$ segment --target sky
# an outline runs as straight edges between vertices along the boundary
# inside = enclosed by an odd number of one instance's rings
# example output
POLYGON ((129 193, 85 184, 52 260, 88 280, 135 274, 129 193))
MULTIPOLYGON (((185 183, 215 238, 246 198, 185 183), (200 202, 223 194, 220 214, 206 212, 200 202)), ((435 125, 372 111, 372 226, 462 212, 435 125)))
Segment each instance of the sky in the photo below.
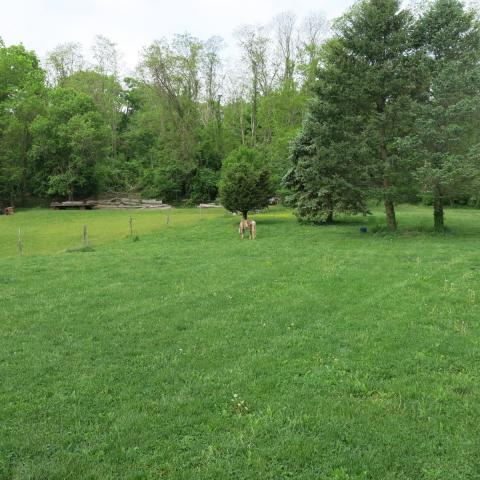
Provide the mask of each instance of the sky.
POLYGON ((311 12, 324 12, 329 19, 337 17, 353 4, 355 0, 0 0, 0 36, 7 46, 12 44, 23 43, 27 49, 35 50, 42 60, 57 44, 68 42, 80 42, 87 53, 96 35, 102 34, 117 44, 123 59, 122 65, 125 72, 132 72, 139 59, 139 51, 153 41, 162 37, 170 38, 173 34, 187 32, 203 40, 215 35, 223 37, 226 41, 229 50, 233 51, 235 43, 232 33, 240 26, 246 24, 265 24, 271 21, 274 16, 283 11, 291 11, 301 17, 311 12))

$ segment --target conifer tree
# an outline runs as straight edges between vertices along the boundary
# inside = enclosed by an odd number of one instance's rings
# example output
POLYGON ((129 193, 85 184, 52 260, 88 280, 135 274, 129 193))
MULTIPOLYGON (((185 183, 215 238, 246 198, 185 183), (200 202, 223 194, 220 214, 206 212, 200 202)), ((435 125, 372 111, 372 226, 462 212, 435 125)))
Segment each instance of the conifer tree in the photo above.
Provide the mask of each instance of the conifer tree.
POLYGON ((247 219, 249 210, 260 209, 267 207, 270 199, 274 193, 271 180, 269 168, 255 149, 242 146, 235 150, 226 158, 222 167, 220 186, 220 196, 222 203, 226 209, 232 212, 240 212, 245 220, 247 219))
POLYGON ((437 231, 441 231, 445 228, 444 213, 445 202, 460 195, 472 195, 480 168, 480 24, 474 12, 466 10, 462 2, 458 0, 436 0, 418 21, 416 32, 416 40, 424 54, 424 64, 429 76, 427 95, 425 101, 419 104, 417 122, 411 140, 412 151, 419 160, 418 176, 425 193, 432 195, 434 210, 434 226, 437 231))
POLYGON ((308 217, 313 214, 312 208, 318 210, 320 217, 331 218, 327 204, 341 206, 344 211, 360 211, 364 209, 363 200, 368 194, 383 199, 389 229, 396 230, 395 201, 402 197, 406 186, 411 185, 408 168, 397 147, 400 139, 409 133, 412 121, 410 99, 418 84, 415 53, 411 47, 410 36, 413 20, 409 12, 401 9, 399 0, 364 0, 355 5, 334 26, 335 36, 325 46, 316 89, 316 99, 311 108, 307 124, 292 151, 293 169, 286 178, 286 183, 294 192, 293 199, 301 217, 306 211, 301 202, 309 202, 308 217), (308 149, 304 149, 299 162, 298 146, 305 142, 301 138, 307 139, 308 149))

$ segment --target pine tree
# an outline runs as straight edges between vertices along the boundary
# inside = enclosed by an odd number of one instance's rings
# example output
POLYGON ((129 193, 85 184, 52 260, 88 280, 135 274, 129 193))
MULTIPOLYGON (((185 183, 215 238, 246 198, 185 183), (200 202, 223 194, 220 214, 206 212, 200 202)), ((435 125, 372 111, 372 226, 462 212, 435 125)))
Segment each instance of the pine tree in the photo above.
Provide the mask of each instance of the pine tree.
POLYGON ((220 196, 222 203, 226 209, 232 212, 241 212, 244 219, 247 219, 249 210, 260 209, 267 207, 274 192, 268 167, 255 149, 241 146, 230 154, 225 160, 222 168, 220 184, 220 196))
POLYGON ((480 24, 473 11, 467 11, 460 0, 436 0, 418 22, 416 33, 416 40, 423 51, 425 68, 429 75, 428 92, 425 102, 419 104, 416 127, 411 138, 411 144, 421 164, 417 174, 425 192, 432 196, 434 209, 434 228, 439 231, 445 230, 444 205, 446 201, 462 194, 471 195, 480 172, 480 24))
MULTIPOLYGON (((335 84, 320 80, 316 88, 317 98, 312 101, 301 131, 291 146, 290 160, 293 165, 284 179, 284 184, 292 193, 287 200, 294 206, 297 215, 301 220, 319 223, 333 223, 335 213, 358 213, 366 211, 365 198, 361 185, 360 157, 350 140, 350 132, 355 129, 355 117, 343 103, 342 97, 334 95, 335 84)), ((321 77, 327 73, 323 71, 321 77)))
POLYGON ((402 198, 407 186, 412 185, 409 175, 410 168, 398 150, 399 140, 410 132, 412 121, 410 98, 419 86, 416 76, 416 54, 411 47, 410 36, 413 20, 409 12, 401 9, 399 0, 364 0, 356 5, 336 23, 334 39, 327 43, 323 53, 314 100, 305 128, 292 151, 293 167, 286 179, 286 183, 294 192, 293 199, 301 217, 304 210, 300 201, 317 211, 321 218, 329 219, 328 204, 335 210, 340 206, 347 211, 363 211, 365 196, 370 195, 383 199, 389 228, 396 230, 395 201, 402 198))

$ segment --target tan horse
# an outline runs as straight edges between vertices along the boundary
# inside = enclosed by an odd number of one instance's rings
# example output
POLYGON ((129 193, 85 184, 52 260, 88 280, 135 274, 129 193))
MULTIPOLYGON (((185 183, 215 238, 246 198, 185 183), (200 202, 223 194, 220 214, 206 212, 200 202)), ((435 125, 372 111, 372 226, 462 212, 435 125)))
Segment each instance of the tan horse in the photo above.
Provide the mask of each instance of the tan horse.
POLYGON ((256 239, 256 223, 257 222, 248 220, 242 219, 239 226, 239 233, 242 239, 244 239, 244 234, 247 229, 249 232, 249 238, 252 239, 256 239))

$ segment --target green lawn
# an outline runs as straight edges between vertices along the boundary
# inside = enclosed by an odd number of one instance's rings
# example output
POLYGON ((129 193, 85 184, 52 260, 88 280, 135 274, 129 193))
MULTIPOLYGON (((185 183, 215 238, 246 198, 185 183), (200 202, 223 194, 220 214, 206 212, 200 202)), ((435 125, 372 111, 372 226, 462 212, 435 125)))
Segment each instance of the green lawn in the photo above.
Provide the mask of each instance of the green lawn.
POLYGON ((167 216, 169 226, 189 224, 204 218, 211 218, 220 214, 218 210, 181 209, 165 210, 138 210, 124 211, 120 210, 108 211, 103 210, 95 211, 52 211, 41 209, 21 211, 13 216, 0 216, 0 257, 15 255, 18 251, 18 231, 20 230, 24 246, 24 255, 57 253, 81 246, 83 241, 83 226, 87 225, 89 240, 96 246, 124 239, 130 235, 130 217, 133 221, 132 226, 134 231, 140 235, 147 234, 167 227, 167 216))
MULTIPOLYGON (((395 236, 358 232, 364 218, 330 227, 302 226, 283 209, 257 216, 258 241, 240 241, 236 230, 238 219, 219 211, 175 210, 167 227, 163 212, 132 212, 140 242, 127 238, 129 212, 55 212, 34 210, 0 218, 0 479, 305 479, 454 480, 480 479, 480 211, 447 210, 450 233, 439 236, 427 232, 432 222, 430 209, 403 206, 398 213, 402 232, 395 236), (82 225, 87 223, 94 252, 65 253, 65 249, 81 245, 82 225), (17 255, 16 238, 18 227, 25 233, 25 256, 17 255)), ((366 222, 374 232, 384 219, 379 211, 366 222)))

